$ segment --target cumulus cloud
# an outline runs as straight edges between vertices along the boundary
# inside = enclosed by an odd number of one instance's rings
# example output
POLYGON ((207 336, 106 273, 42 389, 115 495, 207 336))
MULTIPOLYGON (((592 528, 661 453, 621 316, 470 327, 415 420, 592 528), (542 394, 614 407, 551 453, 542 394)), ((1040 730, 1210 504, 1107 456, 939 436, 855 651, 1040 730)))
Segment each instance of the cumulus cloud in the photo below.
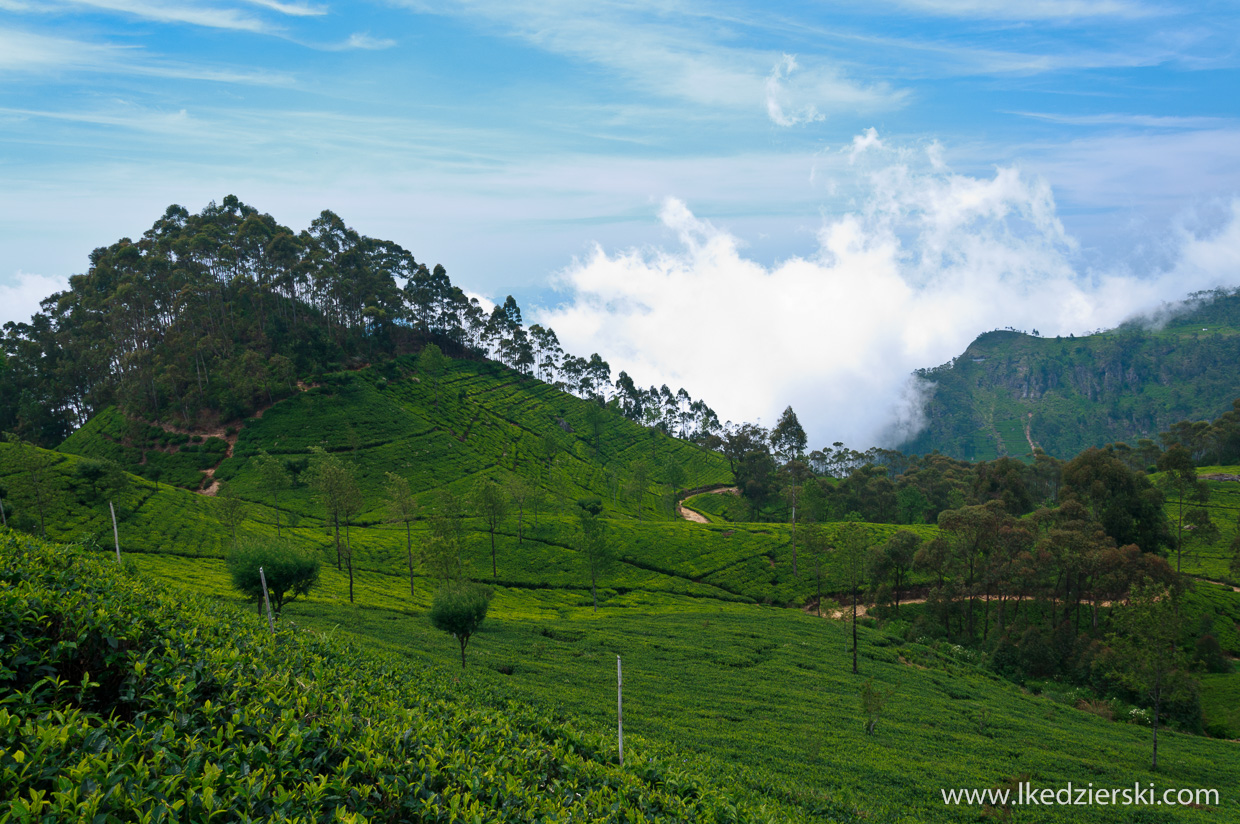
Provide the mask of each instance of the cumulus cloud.
POLYGON ((68 289, 68 279, 22 272, 18 271, 10 284, 0 283, 0 327, 9 322, 29 322, 32 315, 40 310, 40 301, 50 294, 68 289))
POLYGON ((857 446, 895 442, 917 431, 927 386, 909 379, 913 369, 940 364, 959 354, 982 331, 1010 326, 1056 336, 1113 326, 1133 314, 1196 291, 1240 280, 1240 199, 1227 203, 1212 226, 1169 230, 1167 240, 1177 248, 1173 265, 1141 274, 1082 270, 1074 241, 1061 225, 1049 183, 1012 166, 979 177, 956 173, 944 164, 938 143, 926 149, 887 146, 869 131, 841 152, 857 162, 867 181, 866 193, 851 210, 822 222, 815 254, 765 265, 746 256, 739 238, 692 213, 683 201, 667 199, 659 218, 676 239, 674 247, 608 251, 598 247, 560 273, 570 300, 537 318, 554 327, 569 352, 598 352, 643 385, 669 383, 707 401, 725 419, 773 422, 784 406, 792 403, 816 447, 838 440, 857 446))

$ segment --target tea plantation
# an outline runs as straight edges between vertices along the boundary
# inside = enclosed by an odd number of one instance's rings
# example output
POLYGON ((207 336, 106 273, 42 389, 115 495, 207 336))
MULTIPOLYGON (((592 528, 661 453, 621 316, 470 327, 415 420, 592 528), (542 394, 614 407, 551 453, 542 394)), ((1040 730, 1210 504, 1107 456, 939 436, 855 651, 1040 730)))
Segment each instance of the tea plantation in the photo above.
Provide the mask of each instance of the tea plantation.
POLYGON ((567 719, 516 701, 482 680, 407 661, 285 625, 273 636, 248 614, 160 586, 101 557, 0 532, 0 612, 3 616, 4 667, 0 671, 0 787, 7 802, 0 821, 653 821, 798 821, 797 810, 769 799, 750 804, 709 776, 705 764, 634 736, 623 769, 606 740, 582 730, 567 719))
MULTIPOLYGON (((731 482, 727 460, 698 446, 661 435, 494 364, 453 361, 437 391, 409 359, 329 376, 216 437, 147 427, 111 411, 97 417, 53 453, 0 442, 0 479, 10 520, 78 548, 56 546, 0 529, 0 792, 19 801, 0 813, 1 822, 78 820, 603 821, 1125 822, 1240 821, 1240 753, 1235 742, 1162 730, 1159 772, 1149 772, 1150 729, 1127 720, 1130 707, 1090 705, 1082 692, 1051 682, 1016 686, 983 667, 973 652, 908 631, 923 604, 907 603, 881 630, 870 618, 859 628, 860 676, 851 674, 849 625, 810 614, 816 592, 844 593, 843 571, 816 562, 787 524, 745 523, 746 503, 727 494, 699 494, 684 501, 711 521, 691 524, 674 514, 675 492, 731 482), (469 575, 493 589, 492 606, 461 667, 457 645, 427 618, 434 584, 419 564, 409 576, 405 524, 394 521, 385 490, 388 471, 408 479, 419 509, 410 527, 414 549, 426 545, 445 491, 461 504, 462 556, 469 575), (233 544, 275 539, 278 514, 282 539, 323 558, 322 580, 309 595, 286 606, 275 635, 232 587, 223 561, 233 544), (1058 807, 945 805, 942 790, 1008 788, 1027 781, 1040 789, 1073 786, 1218 789, 1219 802, 1189 807, 1058 807), (353 558, 353 579, 335 567, 335 530, 303 472, 316 447, 339 459, 356 477, 363 504, 341 526, 353 558), (511 504, 495 530, 497 574, 491 575, 491 534, 473 499, 479 478, 531 490, 521 513, 511 504), (594 611, 581 537, 578 500, 598 505, 609 551, 594 611), (624 659, 626 763, 615 764, 615 657, 624 659), (252 460, 264 452, 285 463, 293 482, 275 498, 252 460), (209 468, 243 506, 234 538, 223 497, 200 494, 209 468), (102 492, 91 465, 111 460, 131 471, 102 492), (114 563, 109 500, 116 506, 124 565, 114 563), (886 699, 880 709, 862 707, 867 685, 886 699), (30 491, 33 464, 38 464, 41 494, 30 491)), ((1187 572, 1224 580, 1239 507, 1234 482, 1212 481, 1211 513, 1221 537, 1185 555, 1187 572)), ((1201 581, 1189 607, 1209 619, 1225 653, 1240 653, 1240 593, 1201 581)), ((1240 730, 1235 673, 1202 678, 1201 702, 1207 727, 1240 730)), ((870 543, 879 543, 899 527, 866 523, 870 543)))

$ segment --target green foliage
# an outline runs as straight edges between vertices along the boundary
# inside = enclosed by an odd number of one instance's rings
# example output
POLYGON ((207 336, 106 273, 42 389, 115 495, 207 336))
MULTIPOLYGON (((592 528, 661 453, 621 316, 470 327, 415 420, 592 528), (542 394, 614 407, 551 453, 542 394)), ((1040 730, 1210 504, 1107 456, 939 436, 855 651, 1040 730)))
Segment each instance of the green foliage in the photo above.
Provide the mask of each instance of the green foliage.
POLYGON ((227 441, 214 436, 196 438, 184 433, 167 430, 125 417, 116 407, 108 407, 84 424, 55 449, 60 452, 114 462, 128 472, 154 480, 158 479, 167 483, 191 489, 198 489, 204 481, 203 471, 217 466, 229 451, 227 441))
POLYGON ((247 504, 236 494, 231 485, 220 482, 216 496, 218 503, 217 511, 223 524, 228 528, 231 533, 234 549, 237 545, 237 530, 245 520, 248 508, 247 504))
POLYGON ((598 517, 600 507, 590 507, 591 501, 586 501, 579 510, 578 517, 580 533, 578 541, 578 548, 583 558, 590 577, 593 608, 596 612, 598 608, 597 585, 599 577, 613 566, 614 556, 608 543, 604 522, 598 517))
POLYGON ((308 553, 278 542, 262 544, 247 543, 238 547, 228 555, 227 565, 234 587, 247 597, 261 603, 263 598, 262 580, 265 576, 268 595, 274 611, 280 614, 285 604, 308 594, 319 580, 321 563, 318 558, 308 553))
MULTIPOLYGON (((615 654, 624 657, 626 763, 641 765, 656 742, 674 746, 681 774, 709 776, 751 807, 762 805, 775 820, 976 822, 978 808, 944 809, 939 793, 943 786, 996 786, 1022 773, 1047 786, 1078 782, 1083 774, 1098 786, 1130 786, 1133 781, 1223 789, 1222 807, 1176 810, 1176 820, 1210 822, 1239 800, 1240 771, 1227 742, 1159 731, 1175 773, 1161 778, 1148 772, 1149 726, 1108 722, 1078 709, 1065 684, 1038 696, 994 675, 975 651, 932 640, 910 640, 858 624, 863 671, 884 689, 901 685, 873 736, 866 735, 858 694, 863 680, 848 673, 849 626, 796 611, 642 590, 614 594, 596 615, 584 590, 497 585, 480 644, 470 644, 468 674, 505 691, 524 707, 555 707, 578 727, 609 736, 615 760, 615 654), (984 731, 979 731, 979 709, 988 710, 984 731)), ((439 665, 460 670, 459 653, 420 612, 412 611, 400 576, 374 574, 361 578, 369 593, 367 610, 347 606, 345 578, 327 568, 321 590, 285 610, 289 621, 399 654, 459 691, 467 687, 439 674, 439 665)), ((219 592, 227 578, 209 576, 213 563, 145 554, 138 559, 147 575, 193 582, 205 592, 219 592)), ((1075 808, 1049 811, 1039 822, 1129 824, 1132 809, 1075 808)), ((435 589, 422 584, 416 604, 428 605, 435 589)))
POLYGON ((446 368, 447 362, 440 348, 432 342, 424 348, 418 358, 418 368, 431 382, 434 391, 435 405, 436 411, 439 406, 439 387, 446 368))
POLYGON ((1092 449, 1086 450, 1065 465, 1063 472, 1063 493, 1080 501, 1118 545, 1137 544, 1144 552, 1154 553, 1171 544, 1172 538, 1163 506, 1164 498, 1145 476, 1127 467, 1110 448, 1092 449))
POLYGON ((107 560, 0 532, 0 622, 5 628, 0 684, 0 777, 6 803, 0 821, 152 820, 225 821, 527 821, 531 820, 776 822, 792 811, 748 802, 716 781, 689 755, 632 740, 631 747, 648 750, 635 770, 619 770, 603 738, 464 674, 451 683, 439 667, 411 666, 402 657, 370 652, 286 625, 273 640, 252 616, 126 575, 107 560))
POLYGON ((507 516, 508 503, 503 491, 492 479, 481 476, 474 485, 472 502, 477 514, 483 521, 490 535, 493 577, 498 577, 495 538, 495 532, 507 516))
POLYGON ((432 602, 429 617, 434 627, 453 636, 459 642, 462 670, 466 665, 465 651, 470 639, 479 629, 486 616, 492 595, 491 591, 477 584, 445 584, 437 591, 432 602))
MULTIPOLYGON (((1052 455, 1067 458, 1089 447, 1153 436, 1179 421, 1211 419, 1231 409, 1237 394, 1233 364, 1240 361, 1240 290, 1201 294, 1193 308, 1156 330, 1134 325, 1076 338, 1043 338, 1006 330, 983 333, 954 361, 920 373, 935 386, 926 410, 927 428, 899 448, 906 452, 925 454, 935 450, 966 460, 986 460, 1005 455, 1023 459, 1033 451, 1030 441, 1052 455)), ((1240 460, 1240 430, 1233 428, 1208 460, 1230 464, 1240 460)))
POLYGON ((862 711, 866 718, 865 730, 867 735, 871 735, 875 733, 878 722, 890 699, 895 694, 895 687, 885 690, 875 684, 873 677, 868 677, 862 685, 860 691, 860 699, 862 711))
POLYGON ((1196 694, 1196 685, 1186 673, 1188 662, 1180 647, 1183 620, 1178 592, 1165 587, 1146 586, 1135 593, 1129 606, 1119 612, 1117 622, 1120 632, 1114 636, 1114 645, 1118 653, 1116 674, 1125 685, 1137 692, 1152 705, 1153 752, 1151 770, 1158 770, 1158 731, 1162 713, 1169 700, 1185 693, 1196 694))
POLYGON ((280 460, 272 456, 265 451, 260 451, 255 460, 255 468, 262 485, 269 493, 276 518, 277 537, 281 532, 280 515, 280 494, 288 489, 292 484, 292 478, 286 465, 280 460))

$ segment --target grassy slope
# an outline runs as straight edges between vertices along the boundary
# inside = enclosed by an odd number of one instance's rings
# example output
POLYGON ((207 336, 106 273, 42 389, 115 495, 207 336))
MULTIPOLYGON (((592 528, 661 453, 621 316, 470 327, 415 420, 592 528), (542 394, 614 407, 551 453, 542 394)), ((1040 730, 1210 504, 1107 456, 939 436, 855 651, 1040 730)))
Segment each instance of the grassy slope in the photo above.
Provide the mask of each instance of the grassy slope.
MULTIPOLYGON (((1204 482, 1210 490, 1210 498, 1205 506, 1209 511, 1211 519, 1219 529, 1220 537, 1209 545, 1197 545, 1187 540, 1183 560, 1183 569, 1190 574, 1217 580, 1232 581, 1240 586, 1240 582, 1228 569, 1232 556, 1231 546, 1240 528, 1240 482, 1208 480, 1204 482)), ((1240 466, 1222 467, 1199 467, 1198 474, 1227 474, 1240 475, 1240 466)), ((1170 502, 1165 507, 1174 532, 1177 509, 1176 503, 1170 502)))
POLYGON ((273 636, 256 616, 186 596, 183 590, 155 585, 101 558, 0 531, 0 661, 0 823, 35 821, 417 821, 421 822, 640 821, 782 822, 804 820, 795 809, 762 791, 751 793, 753 803, 712 775, 710 764, 631 734, 625 767, 619 767, 609 738, 584 733, 567 719, 512 700, 509 692, 467 673, 407 661, 373 650, 363 654, 338 640, 283 626, 273 636))
MULTIPOLYGON (((792 610, 769 609, 746 602, 803 603, 815 588, 805 565, 799 578, 791 576, 788 526, 768 524, 688 524, 660 511, 653 483, 640 506, 610 493, 607 470, 621 478, 636 458, 656 463, 671 448, 699 463, 688 485, 726 481, 726 464, 692 447, 661 439, 652 446, 645 432, 613 417, 597 450, 583 439, 585 406, 531 381, 517 388, 505 374, 474 364, 455 364, 436 416, 427 384, 371 372, 340 375, 329 385, 281 403, 244 427, 232 460, 219 467, 253 503, 243 532, 256 539, 274 534, 274 514, 243 461, 260 447, 296 456, 315 442, 342 453, 363 475, 369 524, 351 530, 358 562, 357 605, 347 603, 347 578, 329 567, 315 596, 289 608, 289 617, 305 625, 354 634, 365 644, 424 661, 452 662, 456 649, 425 617, 431 585, 417 576, 412 596, 404 570, 404 531, 379 521, 378 477, 393 465, 408 473, 424 498, 444 481, 461 489, 477 473, 525 474, 563 503, 588 492, 606 498, 608 530, 622 562, 605 577, 600 614, 589 611, 588 579, 575 548, 569 507, 547 505, 519 545, 512 516, 500 531, 500 574, 491 616, 470 651, 478 676, 539 703, 558 703, 600 731, 613 719, 614 654, 625 656, 629 730, 695 749, 755 798, 770 793, 810 815, 883 821, 976 820, 976 810, 944 810, 937 794, 940 787, 1000 785, 1022 776, 1044 786, 1093 781, 1098 787, 1133 783, 1232 788, 1224 806, 1235 815, 1240 782, 1234 745, 1171 733, 1162 741, 1166 770, 1160 777, 1147 774, 1148 731, 1106 722, 1065 705, 1021 693, 949 651, 901 642, 862 627, 862 673, 898 690, 876 736, 865 737, 858 699, 859 680, 846 673, 846 627, 792 610), (552 465, 535 459, 545 434, 560 440, 552 465)), ((121 507, 123 541, 143 569, 192 589, 233 602, 220 559, 231 538, 216 519, 216 500, 136 479, 121 507)), ((62 454, 52 480, 60 494, 48 516, 52 537, 111 536, 105 508, 80 504, 71 473, 76 457, 62 454)), ((306 489, 290 494, 288 504, 298 513, 294 541, 330 553, 330 538, 306 489)), ((1068 813, 1021 811, 1021 820, 1132 821, 1110 809, 1077 809, 1068 813)), ((489 542, 479 521, 470 519, 467 552, 476 575, 489 573, 489 542)), ((0 482, 21 490, 0 444, 0 482)), ((1208 705, 1218 705, 1233 682, 1222 681, 1208 693, 1208 705)), ((1206 813, 1181 811, 1166 820, 1219 820, 1206 813)))
MULTIPOLYGON (((138 447, 151 437, 151 428, 126 421, 115 411, 104 412, 60 446, 62 452, 114 459, 129 471, 141 473, 143 451, 148 461, 178 459, 178 472, 165 471, 171 482, 196 489, 202 477, 186 477, 184 466, 219 463, 216 478, 232 482, 241 496, 269 504, 270 497, 246 461, 261 449, 283 458, 303 458, 316 446, 346 458, 356 472, 367 503, 362 520, 381 520, 384 473, 391 470, 406 476, 423 502, 444 486, 465 496, 476 478, 485 475, 502 482, 518 476, 527 479, 551 500, 569 501, 592 496, 601 497, 610 515, 673 520, 662 504, 667 464, 677 462, 684 468, 689 488, 729 481, 727 462, 716 453, 645 429, 610 411, 605 412, 597 439, 588 420, 589 403, 493 363, 452 361, 436 395, 432 382, 417 374, 413 358, 400 358, 381 366, 326 376, 322 385, 280 402, 240 426, 232 457, 222 461, 214 440, 159 448, 180 450, 174 455, 138 447), (639 460, 648 464, 650 482, 639 499, 622 494, 639 460), (216 461, 208 463, 202 450, 208 450, 216 461)), ((304 483, 286 493, 280 504, 304 516, 315 516, 320 511, 304 483)))
MULTIPOLYGON (((696 525, 682 520, 638 520, 621 512, 606 520, 606 530, 617 561, 600 582, 600 598, 607 599, 634 591, 679 594, 723 600, 801 605, 813 596, 816 586, 802 552, 800 576, 792 576, 790 526, 779 524, 696 525)), ((233 539, 220 520, 218 499, 132 476, 130 490, 117 501, 122 547, 127 552, 159 552, 186 556, 223 558, 233 539)), ((495 583, 530 589, 558 588, 586 593, 590 580, 577 546, 576 520, 567 510, 547 504, 535 522, 528 514, 523 536, 518 540, 515 512, 501 525, 496 538, 499 575, 495 583)), ((58 462, 49 473, 52 502, 47 510, 48 535, 55 540, 86 542, 109 548, 113 540, 106 502, 87 503, 72 471, 79 457, 48 452, 58 462)), ((406 534, 403 525, 375 522, 349 530, 357 570, 407 576, 406 534)), ((291 529, 285 513, 283 535, 296 545, 317 551, 331 564, 335 561, 333 535, 323 519, 309 515, 297 516, 291 529)), ((466 518, 466 563, 476 577, 490 581, 490 539, 480 518, 466 518)), ((260 502, 251 502, 238 539, 262 541, 275 536, 275 512, 260 502)), ((15 501, 29 514, 34 509, 13 466, 11 445, 0 443, 0 482, 16 489, 15 501)), ((427 525, 419 520, 411 529, 415 548, 423 543, 427 525)), ((834 571, 826 571, 823 586, 827 592, 841 587, 834 571)), ((870 525, 876 541, 897 529, 892 525, 870 525)), ((928 535, 933 527, 917 527, 928 535)))
MULTIPOLYGON (((766 793, 822 820, 913 821, 974 821, 978 810, 944 808, 939 788, 1001 786, 1018 779, 1049 787, 1093 782, 1096 787, 1152 782, 1159 787, 1216 787, 1223 791, 1225 816, 1240 815, 1240 764, 1234 744, 1169 732, 1161 738, 1162 773, 1148 773, 1149 729, 1108 722, 1048 697, 1035 697, 977 667, 949 648, 907 642, 861 627, 861 674, 896 692, 874 736, 866 736, 858 697, 862 679, 848 674, 848 626, 788 610, 636 591, 612 599, 597 614, 590 611, 587 592, 499 588, 490 616, 468 651, 474 676, 513 691, 535 705, 555 704, 601 734, 614 724, 615 656, 624 657, 626 732, 698 751, 712 762, 711 773, 735 784, 750 798, 766 793)), ((364 645, 451 668, 456 660, 456 646, 427 621, 428 587, 410 596, 400 579, 369 573, 360 579, 360 605, 349 606, 345 577, 326 569, 322 586, 308 599, 288 606, 287 618, 307 627, 354 636, 364 645)), ((141 569, 207 593, 228 592, 220 562, 146 554, 138 559, 141 569)), ((1066 811, 1020 810, 1019 821, 1133 821, 1132 810, 1074 808, 1066 811)), ((1180 810, 1152 821, 1215 821, 1221 811, 1180 810)))

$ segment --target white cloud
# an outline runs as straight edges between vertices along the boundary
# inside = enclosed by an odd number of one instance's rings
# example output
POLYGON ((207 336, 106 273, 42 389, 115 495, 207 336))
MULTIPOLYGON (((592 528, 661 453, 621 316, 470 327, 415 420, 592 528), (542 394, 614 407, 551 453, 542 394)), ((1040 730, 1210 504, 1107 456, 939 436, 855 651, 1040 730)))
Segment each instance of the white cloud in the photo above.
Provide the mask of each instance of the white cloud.
MULTIPOLYGON (((164 2, 160 0, 68 0, 74 5, 124 13, 136 17, 162 23, 181 23, 211 28, 256 32, 268 31, 268 27, 264 22, 237 9, 202 5, 182 2, 164 2)), ((272 7, 264 2, 259 5, 272 7)))
POLYGON ((283 73, 246 69, 242 70, 184 63, 149 57, 142 48, 89 42, 48 36, 15 29, 0 29, 0 72, 43 74, 57 74, 65 72, 94 72, 157 77, 163 79, 171 78, 251 85, 291 85, 292 77, 283 73))
POLYGON ((124 48, 94 44, 68 39, 52 37, 14 29, 0 29, 0 71, 6 72, 75 69, 90 69, 121 60, 128 50, 124 48))
POLYGON ((327 8, 319 6, 311 6, 294 3, 284 3, 277 0, 245 0, 245 2, 284 14, 289 16, 298 17, 321 16, 327 14, 327 8))
POLYGON ((1159 14, 1159 10, 1142 3, 1119 0, 1023 0, 1017 3, 1006 0, 893 0, 896 4, 907 8, 943 16, 1008 20, 1066 20, 1086 18, 1139 18, 1159 14))
MULTIPOLYGON (((770 116, 771 51, 735 45, 743 40, 739 32, 758 25, 758 21, 742 21, 693 3, 667 5, 648 2, 583 4, 564 0, 477 0, 470 2, 428 4, 421 0, 394 0, 422 13, 452 14, 483 21, 508 36, 517 37, 546 52, 609 69, 640 90, 705 106, 745 108, 762 104, 770 116)), ((883 83, 865 84, 850 80, 835 66, 824 64, 805 69, 786 90, 786 73, 776 79, 776 96, 790 95, 797 111, 787 116, 804 116, 804 107, 812 106, 815 113, 843 108, 868 111, 898 107, 904 103, 905 93, 883 83)), ((789 105, 777 99, 777 107, 789 105)))
POLYGON ((68 282, 66 278, 46 276, 18 271, 11 284, 0 283, 0 327, 9 322, 28 322, 33 314, 40 311, 39 302, 54 292, 62 291, 68 288, 68 282))
POLYGON ((869 193, 854 210, 823 222, 817 254, 764 265, 744 256, 739 239, 694 215, 680 200, 667 199, 659 217, 678 238, 678 248, 593 252, 561 273, 570 301, 540 314, 539 321, 553 326, 569 352, 598 351, 642 385, 667 383, 706 400, 723 418, 772 421, 791 402, 818 447, 838 439, 861 448, 917 427, 921 387, 908 383, 911 370, 948 361, 982 331, 1009 326, 1055 335, 1113 326, 1132 314, 1197 290, 1240 281, 1240 200, 1228 203, 1224 220, 1207 233, 1179 230, 1173 239, 1177 252, 1175 266, 1139 277, 1122 272, 1080 272, 1073 239, 1063 231, 1049 184, 1014 167, 997 168, 991 176, 961 176, 942 166, 938 153, 871 147, 865 156, 876 161, 869 173, 869 193))
POLYGON ((811 102, 798 107, 789 100, 790 96, 784 81, 796 70, 797 64, 794 55, 784 54, 768 76, 765 85, 765 99, 768 116, 778 125, 786 127, 819 121, 826 119, 811 102))
POLYGON ((396 41, 389 38, 376 38, 366 33, 358 32, 350 35, 344 42, 320 48, 330 51, 358 50, 383 50, 396 46, 396 41))
POLYGON ((1072 115, 1025 111, 1011 111, 1010 114, 1067 125, 1086 126, 1107 126, 1136 127, 1154 129, 1185 129, 1200 130, 1216 128, 1228 125, 1233 122, 1229 119, 1216 117, 1161 116, 1117 113, 1103 113, 1087 115, 1072 115))
POLYGON ((849 152, 849 160, 850 164, 855 163, 862 154, 870 149, 880 149, 884 148, 884 144, 879 137, 875 128, 871 127, 862 133, 854 136, 849 152))

